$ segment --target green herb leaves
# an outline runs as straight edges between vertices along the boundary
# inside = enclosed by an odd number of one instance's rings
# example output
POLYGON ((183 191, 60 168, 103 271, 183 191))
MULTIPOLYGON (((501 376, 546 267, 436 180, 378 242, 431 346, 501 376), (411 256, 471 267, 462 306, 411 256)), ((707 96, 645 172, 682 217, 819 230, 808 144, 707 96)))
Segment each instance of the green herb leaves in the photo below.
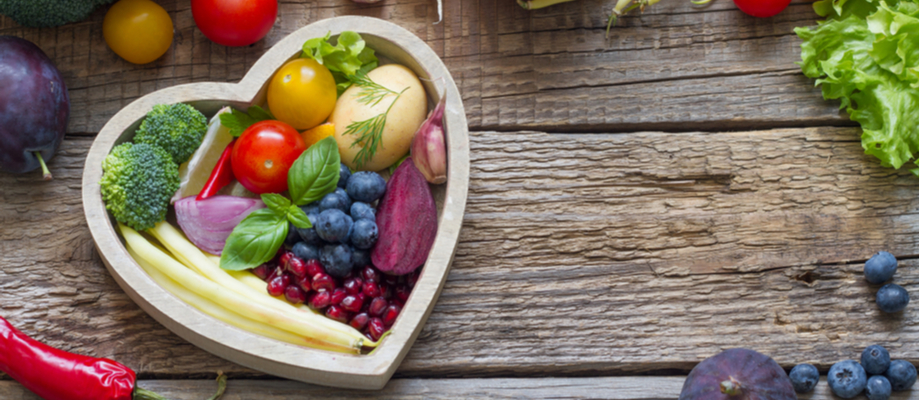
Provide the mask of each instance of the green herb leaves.
POLYGON ((290 170, 288 176, 289 191, 295 205, 306 205, 321 198, 335 189, 338 183, 340 166, 341 162, 337 144, 334 137, 327 137, 312 146, 295 161, 290 170))
POLYGON ((324 37, 307 40, 303 46, 303 58, 310 58, 327 67, 331 72, 337 84, 338 93, 340 94, 351 85, 355 77, 367 72, 377 67, 378 61, 374 51, 366 46, 365 42, 358 33, 351 31, 346 31, 339 34, 335 45, 330 44, 331 32, 324 37))
POLYGON ((267 207, 253 212, 234 228, 226 243, 221 256, 220 267, 226 270, 242 270, 256 267, 272 259, 287 237, 291 224, 298 228, 308 228, 312 227, 308 217, 299 206, 308 204, 335 190, 339 178, 340 158, 337 145, 333 136, 322 140, 302 153, 289 170, 288 182, 293 201, 279 194, 272 193, 262 194, 261 198, 267 207))
POLYGON ((220 267, 225 270, 243 270, 255 267, 272 259, 283 243, 288 233, 289 225, 284 216, 280 215, 270 208, 265 208, 253 212, 244 219, 233 231, 227 240, 221 256, 220 267))
POLYGON ((842 108, 846 109, 852 120, 859 122, 863 130, 861 138, 865 152, 878 158, 885 167, 899 168, 912 160, 917 164, 918 150, 918 55, 918 5, 916 0, 821 0, 814 4, 815 12, 829 19, 814 28, 796 28, 795 32, 803 39, 801 69, 806 76, 817 79, 825 99, 840 99, 842 108))
POLYGON ((361 146, 361 150, 356 154, 353 161, 359 169, 373 158, 381 142, 388 115, 393 106, 409 87, 404 88, 401 92, 396 92, 374 82, 364 74, 355 78, 355 84, 362 88, 357 95, 359 103, 372 106, 378 104, 388 95, 396 95, 386 111, 368 119, 360 121, 354 121, 347 126, 343 136, 348 135, 356 136, 350 147, 361 146))
POLYGON ((258 106, 253 106, 248 109, 246 113, 232 108, 230 113, 224 113, 219 115, 221 124, 228 128, 231 135, 237 138, 251 125, 264 120, 271 120, 275 119, 271 113, 258 106))

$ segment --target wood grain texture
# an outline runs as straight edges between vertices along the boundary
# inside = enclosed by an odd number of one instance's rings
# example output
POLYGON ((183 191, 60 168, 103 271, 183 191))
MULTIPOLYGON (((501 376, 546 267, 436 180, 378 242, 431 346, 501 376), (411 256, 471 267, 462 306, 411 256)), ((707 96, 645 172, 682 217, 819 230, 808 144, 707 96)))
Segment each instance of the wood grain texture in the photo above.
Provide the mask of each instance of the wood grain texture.
MULTIPOLYGON (((319 387, 289 381, 261 380, 229 380, 227 390, 222 400, 262 399, 266 400, 313 399, 431 399, 597 399, 620 400, 666 400, 678 398, 685 377, 599 377, 595 378, 526 378, 482 379, 452 379, 392 380, 382 391, 368 392, 319 387)), ((141 380, 139 386, 177 400, 200 400, 211 395, 216 386, 213 380, 141 380)), ((37 400, 40 399, 16 383, 0 381, 0 399, 37 400)), ((799 395, 799 400, 836 400, 823 378, 813 392, 799 395)), ((891 400, 903 400, 916 399, 919 393, 916 385, 909 391, 892 393, 891 400)))
POLYGON ((93 134, 121 108, 142 95, 177 84, 208 81, 237 82, 266 50, 296 29, 319 19, 348 14, 370 15, 394 21, 421 37, 442 57, 461 90, 471 129, 616 132, 640 130, 692 131, 851 124, 839 111, 837 102, 825 102, 811 80, 804 77, 793 63, 799 60, 799 40, 792 32, 793 27, 815 25, 816 17, 809 1, 798 1, 773 19, 756 19, 736 11, 730 1, 718 1, 708 7, 697 7, 685 1, 661 2, 640 15, 625 16, 609 41, 605 39, 606 9, 604 0, 578 1, 528 13, 511 1, 462 0, 446 2, 444 22, 437 25, 434 0, 394 0, 367 7, 340 0, 281 1, 278 20, 266 39, 246 48, 228 48, 211 43, 195 27, 187 1, 160 1, 175 22, 175 41, 167 54, 151 64, 139 66, 125 62, 107 48, 100 33, 104 10, 97 11, 88 21, 52 29, 23 29, 6 17, 0 18, 0 33, 22 36, 38 44, 58 65, 70 90, 72 106, 69 133, 93 134))
MULTIPOLYGON (((746 346, 770 354, 786 369, 800 362, 813 362, 825 371, 837 360, 856 358, 867 344, 881 343, 896 357, 918 362, 918 186, 910 173, 886 170, 861 152, 855 128, 812 128, 728 133, 661 133, 562 135, 527 132, 478 132, 471 134, 472 161, 469 200, 454 264, 438 303, 418 339, 396 373, 402 377, 574 376, 686 372, 699 361, 727 347, 746 346), (884 316, 873 303, 875 287, 862 279, 862 261, 883 248, 902 259, 895 279, 912 293, 907 311, 884 316)), ((56 180, 46 183, 25 175, 0 175, 0 312, 24 332, 52 345, 79 352, 118 359, 147 378, 198 377, 222 370, 237 378, 263 375, 214 357, 176 337, 143 313, 116 285, 95 254, 80 204, 80 176, 91 138, 69 135, 50 167, 56 180)))

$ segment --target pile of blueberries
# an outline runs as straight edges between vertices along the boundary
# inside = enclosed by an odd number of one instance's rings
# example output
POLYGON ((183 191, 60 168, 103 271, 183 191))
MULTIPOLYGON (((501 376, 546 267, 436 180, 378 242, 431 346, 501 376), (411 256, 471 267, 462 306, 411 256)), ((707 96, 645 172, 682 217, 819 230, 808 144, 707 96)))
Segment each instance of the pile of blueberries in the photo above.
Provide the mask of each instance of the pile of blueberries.
POLYGON ((356 268, 361 268, 371 264, 369 252, 378 239, 378 228, 376 222, 376 211, 373 205, 386 192, 386 181, 376 172, 363 171, 352 174, 346 165, 342 164, 337 188, 318 201, 301 207, 314 227, 306 229, 295 228, 292 224, 285 242, 296 256, 303 260, 318 259, 326 271, 335 278, 343 278, 356 268))
MULTIPOLYGON (((881 284, 891 279, 894 275, 897 269, 897 260, 890 252, 880 251, 871 257, 866 263, 864 269, 864 274, 867 281, 872 284, 881 284)), ((876 304, 883 312, 890 313, 900 312, 906 308, 910 300, 907 290, 901 286, 893 283, 889 283, 881 287, 876 294, 876 304)))
MULTIPOLYGON (((864 392, 868 400, 887 400, 891 395, 892 391, 905 391, 910 389, 915 383, 918 377, 917 369, 909 362, 905 360, 891 360, 888 351, 879 345, 873 345, 868 347, 862 352, 860 362, 852 360, 847 360, 836 363, 829 370, 827 380, 832 391, 836 396, 846 399, 850 399, 864 392)), ((810 364, 799 364, 790 371, 789 375, 796 393, 809 393, 817 384, 819 377, 818 369, 810 364)))
MULTIPOLYGON (((869 400, 887 400, 893 391, 909 390, 917 380, 918 374, 917 369, 906 360, 891 361, 889 351, 878 345, 871 345, 862 352, 860 362, 847 360, 836 363, 829 369, 827 381, 834 394, 840 398, 850 399, 864 392, 869 400)), ((865 264, 864 273, 866 280, 872 284, 881 284, 891 279, 897 270, 897 260, 890 252, 880 251, 871 257, 865 264)), ((896 313, 905 309, 910 300, 908 292, 897 284, 890 283, 881 287, 876 294, 876 304, 884 313, 896 313)), ((810 364, 799 364, 790 371, 789 376, 797 393, 810 392, 817 385, 819 373, 816 367, 810 364)))

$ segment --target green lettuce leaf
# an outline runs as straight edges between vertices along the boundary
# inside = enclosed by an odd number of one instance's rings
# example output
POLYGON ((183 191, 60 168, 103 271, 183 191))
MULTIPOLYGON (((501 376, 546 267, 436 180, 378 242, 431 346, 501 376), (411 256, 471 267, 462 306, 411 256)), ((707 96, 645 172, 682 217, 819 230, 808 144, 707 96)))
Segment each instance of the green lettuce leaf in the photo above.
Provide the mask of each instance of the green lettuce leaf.
POLYGON ((918 9, 916 0, 821 0, 813 4, 817 13, 829 18, 810 28, 796 28, 795 32, 802 40, 802 61, 799 65, 806 76, 816 79, 816 85, 820 85, 825 99, 839 99, 853 121, 859 122, 862 128, 862 145, 866 153, 877 157, 883 166, 897 168, 912 161, 916 166, 918 154, 918 82, 917 78, 918 52, 918 9))
POLYGON ((330 42, 331 32, 324 37, 309 39, 304 43, 302 57, 313 59, 327 67, 332 73, 337 85, 339 95, 352 84, 354 77, 378 67, 379 62, 373 49, 366 47, 366 43, 358 33, 351 31, 344 31, 337 37, 335 46, 330 42))

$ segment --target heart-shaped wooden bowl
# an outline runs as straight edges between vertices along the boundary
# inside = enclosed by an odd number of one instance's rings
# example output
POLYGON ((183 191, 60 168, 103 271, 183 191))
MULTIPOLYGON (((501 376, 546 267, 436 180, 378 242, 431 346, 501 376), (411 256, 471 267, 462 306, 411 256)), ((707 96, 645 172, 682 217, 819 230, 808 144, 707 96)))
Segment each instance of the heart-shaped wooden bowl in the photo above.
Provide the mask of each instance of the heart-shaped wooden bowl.
POLYGON ((323 385, 361 389, 379 389, 385 385, 415 340, 433 307, 447 276, 457 243, 466 201, 469 176, 469 148, 467 123, 459 92, 448 70, 430 47, 417 37, 399 26, 374 18, 349 16, 329 19, 311 24, 289 35, 264 54, 239 83, 198 83, 175 86, 143 96, 122 109, 103 128, 93 143, 87 158, 83 179, 83 203, 88 225, 102 259, 117 282, 140 307, 177 335, 218 356, 251 368, 282 377, 323 385), (384 58, 411 68, 422 79, 431 105, 443 92, 447 96, 445 125, 448 153, 448 183, 432 188, 438 204, 439 224, 434 246, 424 266, 423 272, 389 335, 375 351, 367 355, 351 355, 328 352, 284 343, 248 332, 214 319, 178 299, 155 283, 129 255, 101 198, 99 182, 102 175, 102 161, 114 146, 131 139, 141 120, 155 104, 182 102, 192 104, 210 118, 221 106, 230 105, 242 109, 254 104, 263 104, 268 80, 286 61, 298 57, 306 40, 349 30, 360 33, 368 45, 384 58))

